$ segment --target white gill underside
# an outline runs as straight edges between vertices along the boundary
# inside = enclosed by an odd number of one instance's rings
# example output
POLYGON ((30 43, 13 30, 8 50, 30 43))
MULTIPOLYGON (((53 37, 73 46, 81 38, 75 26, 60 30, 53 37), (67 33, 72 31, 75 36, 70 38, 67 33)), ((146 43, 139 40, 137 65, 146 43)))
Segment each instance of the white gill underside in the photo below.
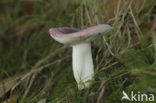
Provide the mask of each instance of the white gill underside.
POLYGON ((91 80, 93 80, 94 74, 94 69, 92 57, 91 50, 91 44, 89 43, 80 43, 72 46, 73 50, 72 54, 73 66, 73 71, 75 79, 76 80, 78 84, 78 88, 81 89, 86 88, 84 87, 89 87, 90 85, 91 80))

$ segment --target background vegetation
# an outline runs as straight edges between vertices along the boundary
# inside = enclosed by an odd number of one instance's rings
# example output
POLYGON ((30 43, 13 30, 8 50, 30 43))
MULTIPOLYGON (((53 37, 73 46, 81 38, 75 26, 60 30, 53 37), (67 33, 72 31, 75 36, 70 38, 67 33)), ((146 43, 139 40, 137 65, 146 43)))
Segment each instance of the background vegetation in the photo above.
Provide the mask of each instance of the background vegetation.
MULTIPOLYGON (((150 94, 151 93, 156 94, 156 32, 155 34, 156 26, 156 0, 46 0, 48 1, 40 0, 1 0, 0 3, 0 86, 0 99, 2 103, 10 102, 11 103, 16 103, 17 100, 20 103, 36 103, 41 100, 46 101, 41 103, 121 103, 122 91, 124 90, 128 94, 132 91, 150 94), (71 60, 71 48, 60 44, 51 38, 48 32, 49 28, 54 27, 74 27, 82 29, 95 25, 105 23, 109 24, 113 27, 113 31, 106 36, 99 38, 92 43, 92 50, 95 69, 95 80, 91 88, 82 91, 78 91, 76 83, 73 77, 71 60)), ((126 99, 123 103, 129 103, 126 99)))

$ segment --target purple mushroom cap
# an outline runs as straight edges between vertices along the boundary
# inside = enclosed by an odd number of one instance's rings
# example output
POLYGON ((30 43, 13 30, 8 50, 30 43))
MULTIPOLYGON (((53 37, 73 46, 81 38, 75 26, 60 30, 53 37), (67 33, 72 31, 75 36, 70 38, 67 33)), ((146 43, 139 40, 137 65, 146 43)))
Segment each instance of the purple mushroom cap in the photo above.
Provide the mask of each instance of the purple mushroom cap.
POLYGON ((105 34, 111 30, 113 28, 110 25, 106 24, 99 24, 101 25, 93 26, 83 30, 78 30, 80 29, 66 27, 58 28, 51 28, 49 31, 51 36, 57 41, 63 44, 67 44, 70 45, 81 42, 89 42, 95 39, 99 36, 101 35, 101 36, 105 34))

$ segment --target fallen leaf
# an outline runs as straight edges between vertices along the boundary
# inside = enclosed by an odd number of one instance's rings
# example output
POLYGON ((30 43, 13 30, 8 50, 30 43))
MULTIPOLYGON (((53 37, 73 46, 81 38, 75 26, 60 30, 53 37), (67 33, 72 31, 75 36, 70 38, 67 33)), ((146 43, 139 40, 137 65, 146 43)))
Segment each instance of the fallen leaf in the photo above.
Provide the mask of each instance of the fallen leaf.
POLYGON ((25 14, 29 15, 30 14, 32 13, 34 4, 34 0, 28 0, 24 7, 24 10, 25 14))
POLYGON ((47 99, 45 98, 42 99, 36 103, 46 103, 47 99))
POLYGON ((4 103, 17 103, 17 98, 16 94, 12 94, 8 99, 3 102, 4 103))
POLYGON ((13 86, 17 83, 18 79, 19 79, 23 76, 21 75, 16 75, 16 76, 9 78, 6 79, 1 82, 0 83, 0 98, 2 98, 6 93, 10 91, 12 87, 15 87, 13 86))

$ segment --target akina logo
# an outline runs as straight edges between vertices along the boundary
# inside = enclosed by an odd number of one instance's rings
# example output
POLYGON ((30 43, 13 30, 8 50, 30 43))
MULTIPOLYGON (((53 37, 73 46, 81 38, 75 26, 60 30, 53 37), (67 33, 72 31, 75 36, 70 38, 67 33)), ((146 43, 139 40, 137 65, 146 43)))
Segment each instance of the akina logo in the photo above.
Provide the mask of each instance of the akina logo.
POLYGON ((122 96, 121 101, 125 100, 132 101, 154 101, 154 97, 155 99, 154 94, 144 94, 146 93, 142 94, 139 90, 137 93, 134 93, 132 90, 130 95, 128 95, 125 91, 121 92, 123 93, 123 98, 122 96))

